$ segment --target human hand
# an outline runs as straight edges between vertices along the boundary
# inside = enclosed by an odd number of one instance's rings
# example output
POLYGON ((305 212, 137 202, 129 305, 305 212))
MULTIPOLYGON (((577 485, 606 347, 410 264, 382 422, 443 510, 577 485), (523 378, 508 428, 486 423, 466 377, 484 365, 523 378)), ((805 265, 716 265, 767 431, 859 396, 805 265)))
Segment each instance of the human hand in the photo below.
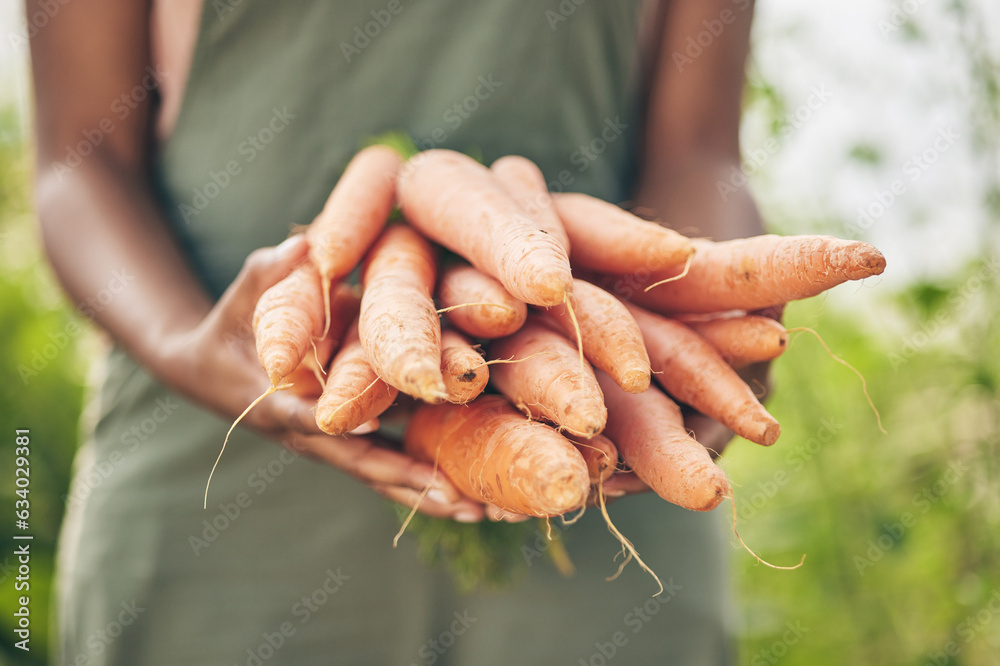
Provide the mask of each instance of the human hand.
MULTIPOLYGON (((251 325, 254 307, 261 294, 288 274, 306 255, 308 248, 305 238, 299 235, 275 247, 263 248, 252 253, 231 285, 198 325, 169 339, 154 367, 171 388, 229 420, 234 420, 257 398, 270 388, 270 382, 258 359, 251 325)), ((484 507, 462 498, 456 488, 428 464, 415 460, 377 437, 332 437, 324 434, 317 426, 313 412, 315 400, 293 391, 278 391, 260 402, 245 415, 242 423, 297 452, 340 469, 388 499, 412 506, 425 487, 430 488, 420 505, 421 512, 438 517, 449 517, 467 522, 482 520, 484 507)))

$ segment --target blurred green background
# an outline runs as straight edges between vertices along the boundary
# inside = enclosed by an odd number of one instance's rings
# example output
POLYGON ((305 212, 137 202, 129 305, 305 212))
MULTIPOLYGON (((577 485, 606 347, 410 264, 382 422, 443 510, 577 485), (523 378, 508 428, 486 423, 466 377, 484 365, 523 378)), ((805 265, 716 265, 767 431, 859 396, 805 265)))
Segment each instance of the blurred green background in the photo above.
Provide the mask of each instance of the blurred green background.
MULTIPOLYGON (((740 533, 763 558, 787 565, 807 554, 806 566, 791 572, 768 570, 735 545, 731 561, 737 583, 742 664, 997 664, 1000 653, 1000 304, 998 296, 1000 201, 1000 67, 986 2, 847 4, 840 14, 842 24, 858 28, 848 9, 864 12, 869 43, 811 39, 814 30, 837 31, 815 8, 794 10, 787 1, 760 2, 744 129, 745 154, 775 138, 781 147, 747 169, 771 228, 784 233, 820 232, 872 240, 886 251, 890 264, 884 280, 838 288, 831 295, 788 307, 785 325, 817 329, 833 350, 863 372, 888 434, 880 434, 856 376, 829 358, 814 338, 799 336, 775 369, 776 390, 770 408, 784 426, 781 442, 769 451, 735 441, 722 461, 736 488, 740 533), (910 183, 910 191, 867 224, 861 216, 896 177, 906 175, 907 158, 924 150, 943 126, 955 126, 961 143, 910 183), (835 101, 809 108, 810 93, 827 84, 835 101), (885 55, 934 66, 895 68, 885 55)), ((65 304, 39 251, 30 210, 30 160, 23 115, 12 102, 0 110, 0 394, 0 433, 32 428, 33 637, 30 655, 12 648, 13 572, 9 548, 0 553, 0 664, 45 664, 52 557, 77 440, 87 369, 99 345, 93 329, 65 304)), ((3 507, 15 500, 9 474, 0 483, 3 507)), ((11 520, 0 520, 0 541, 10 544, 11 520)))

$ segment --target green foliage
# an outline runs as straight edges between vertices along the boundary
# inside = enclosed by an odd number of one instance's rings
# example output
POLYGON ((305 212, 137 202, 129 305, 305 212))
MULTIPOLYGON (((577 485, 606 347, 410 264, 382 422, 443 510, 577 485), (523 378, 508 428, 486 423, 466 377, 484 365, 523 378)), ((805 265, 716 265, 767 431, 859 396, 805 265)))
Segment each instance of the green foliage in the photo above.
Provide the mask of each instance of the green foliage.
POLYGON ((79 350, 87 337, 85 324, 64 305, 42 265, 29 216, 29 161, 14 114, 9 109, 0 114, 0 204, 0 256, 5 270, 0 273, 0 372, 0 432, 3 436, 0 488, 0 506, 4 507, 4 518, 0 523, 0 543, 5 544, 0 554, 0 663, 19 665, 47 663, 51 588, 55 543, 63 513, 64 497, 67 491, 72 457, 76 448, 83 393, 84 359, 79 350), (29 653, 14 648, 14 612, 20 592, 14 589, 16 570, 6 568, 15 564, 9 545, 14 532, 33 535, 30 582, 32 632, 29 653), (14 491, 13 448, 16 429, 29 429, 31 438, 29 506, 31 528, 25 533, 13 526, 14 491))
POLYGON ((1000 315, 991 304, 999 297, 995 280, 977 280, 987 265, 976 264, 941 295, 920 284, 885 305, 879 319, 899 329, 900 335, 873 334, 864 323, 827 309, 817 300, 788 307, 787 326, 810 325, 822 334, 832 350, 863 372, 889 435, 879 434, 857 377, 825 355, 817 342, 803 335, 775 365, 777 391, 769 407, 783 425, 783 436, 772 450, 734 442, 723 463, 735 484, 742 536, 768 561, 788 565, 807 553, 805 567, 789 573, 762 568, 749 558, 737 554, 745 628, 744 657, 750 663, 769 663, 769 656, 788 653, 783 663, 834 664, 924 664, 954 641, 961 654, 953 663, 985 664, 1000 648, 1000 601, 984 612, 994 594, 1000 595, 1000 430, 1000 315), (809 631, 792 644, 785 640, 786 622, 799 623, 809 631))
POLYGON ((536 536, 537 525, 532 521, 514 524, 486 521, 468 524, 416 514, 407 527, 407 534, 416 539, 420 556, 428 565, 442 567, 453 575, 460 589, 467 592, 477 589, 492 590, 504 589, 523 576, 526 570, 526 561, 521 549, 536 536))

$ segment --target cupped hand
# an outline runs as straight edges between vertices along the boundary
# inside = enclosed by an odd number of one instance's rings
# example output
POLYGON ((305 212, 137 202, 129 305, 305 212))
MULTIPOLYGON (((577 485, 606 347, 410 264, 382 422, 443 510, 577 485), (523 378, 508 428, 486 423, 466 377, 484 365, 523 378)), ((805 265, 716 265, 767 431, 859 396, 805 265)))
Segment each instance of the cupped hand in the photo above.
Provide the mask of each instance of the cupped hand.
MULTIPOLYGON (((233 422, 255 400, 270 388, 270 383, 258 359, 252 327, 253 311, 259 296, 289 273, 308 253, 308 244, 303 236, 296 236, 275 247, 262 248, 249 255, 238 275, 219 300, 194 329, 175 336, 162 352, 161 374, 170 387, 233 422)), ((469 522, 482 520, 485 510, 482 504, 463 499, 457 489, 439 472, 435 474, 432 466, 406 455, 389 442, 373 436, 332 437, 323 433, 317 426, 314 415, 315 399, 282 389, 260 401, 240 422, 297 452, 342 470, 387 499, 412 507, 424 489, 430 488, 418 507, 422 513, 469 522)))

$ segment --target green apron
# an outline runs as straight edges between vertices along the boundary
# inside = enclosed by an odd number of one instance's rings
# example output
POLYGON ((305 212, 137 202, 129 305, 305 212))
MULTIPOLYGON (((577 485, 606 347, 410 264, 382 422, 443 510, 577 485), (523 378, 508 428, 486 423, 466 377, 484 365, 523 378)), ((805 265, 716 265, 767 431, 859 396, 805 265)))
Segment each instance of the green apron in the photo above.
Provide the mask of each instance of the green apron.
MULTIPOLYGON (((398 517, 375 493, 335 469, 301 458, 246 430, 236 431, 213 481, 209 511, 201 509, 202 490, 228 424, 168 391, 118 348, 109 354, 95 408, 96 424, 78 459, 59 556, 58 664, 186 665, 455 664, 725 664, 733 659, 725 539, 719 517, 680 510, 650 495, 625 499, 610 508, 615 521, 668 587, 654 600, 655 583, 634 565, 609 584, 618 547, 595 510, 565 533, 566 544, 578 571, 573 579, 560 577, 547 557, 532 557, 525 581, 505 593, 459 595, 447 574, 422 566, 408 537, 392 549, 398 517)), ((176 130, 159 157, 156 177, 162 203, 204 284, 215 296, 224 291, 252 249, 281 242, 292 226, 311 222, 346 163, 366 138, 394 128, 409 131, 423 148, 444 147, 478 154, 487 162, 506 154, 523 154, 540 164, 553 189, 584 191, 615 202, 627 199, 634 178, 639 120, 641 3, 595 0, 463 2, 456 0, 390 0, 370 2, 206 0, 191 75, 176 130)))

